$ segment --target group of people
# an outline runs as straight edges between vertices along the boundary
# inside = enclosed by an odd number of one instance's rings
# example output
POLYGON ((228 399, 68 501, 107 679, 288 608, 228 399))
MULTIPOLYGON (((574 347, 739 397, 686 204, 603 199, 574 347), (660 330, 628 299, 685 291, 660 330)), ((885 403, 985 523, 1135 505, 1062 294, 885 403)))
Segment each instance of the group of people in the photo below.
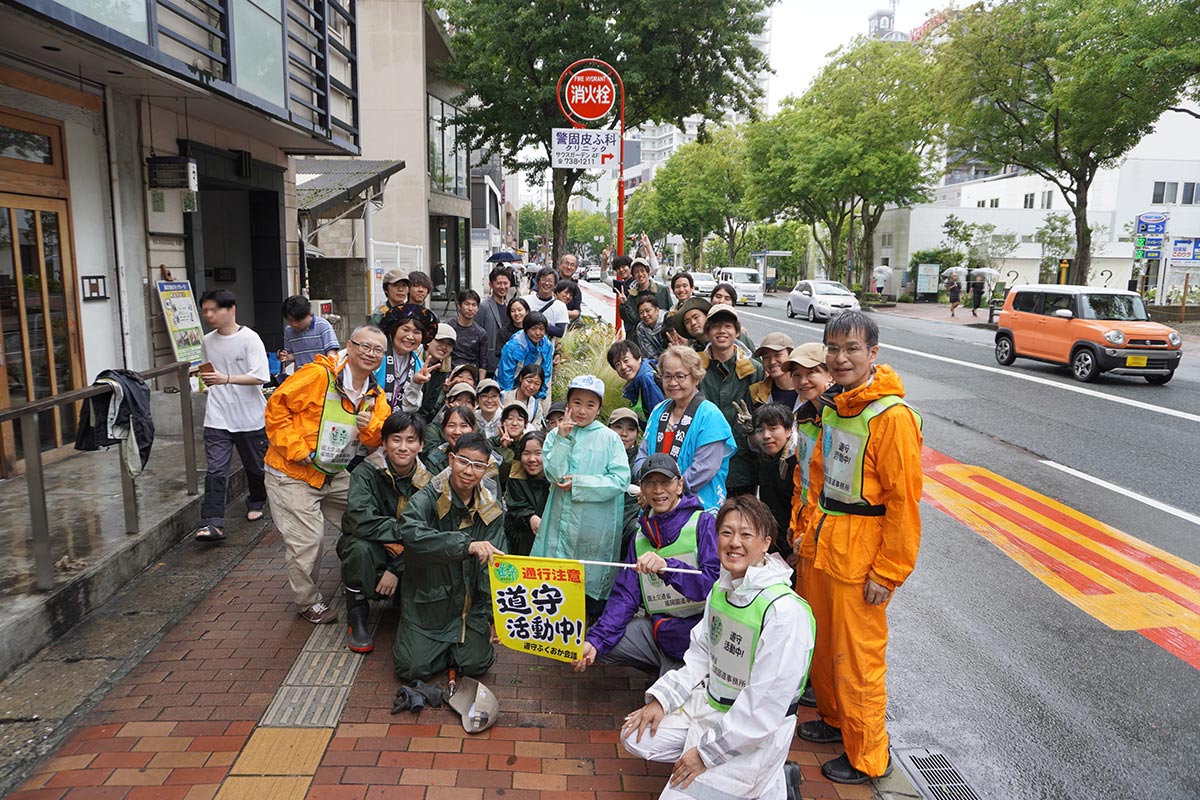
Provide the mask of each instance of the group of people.
POLYGON ((387 302, 340 347, 298 298, 283 305, 297 369, 265 400, 266 357, 256 333, 236 323, 236 298, 222 290, 205 294, 200 303, 209 326, 201 375, 209 391, 205 438, 209 466, 200 541, 224 537, 225 473, 233 446, 239 449, 248 477, 247 517, 260 518, 267 499, 285 545, 289 581, 300 615, 317 625, 338 620, 316 585, 326 521, 341 531, 337 546, 346 598, 347 646, 358 652, 371 652, 370 601, 392 601, 400 608, 392 660, 399 681, 426 680, 444 670, 480 676, 494 663, 488 565, 500 553, 627 563, 629 569, 587 566, 585 577, 589 625, 577 672, 595 663, 633 664, 658 677, 644 707, 630 714, 621 734, 629 751, 676 764, 664 796, 780 797, 789 785, 784 763, 793 731, 812 742, 844 742, 845 753, 821 766, 834 782, 859 783, 889 773, 885 683, 888 601, 914 567, 920 532, 920 417, 905 402, 895 371, 876 363, 879 331, 868 315, 847 312, 828 323, 823 344, 794 342, 775 332, 754 347, 728 294, 697 297, 689 275, 672 279, 673 307, 643 261, 616 257, 611 266, 626 337, 611 346, 607 359, 625 383, 621 405, 604 418, 605 384, 590 374, 572 379, 561 402, 549 403, 554 338, 578 315, 573 262, 539 273, 533 296, 510 298, 514 281, 506 267, 492 269, 487 299, 463 292, 455 319, 442 323, 425 305, 425 275, 385 275, 387 302), (796 707, 806 701, 817 708, 818 719, 796 726, 796 707), (666 340, 657 351, 643 340, 643 326, 666 340))

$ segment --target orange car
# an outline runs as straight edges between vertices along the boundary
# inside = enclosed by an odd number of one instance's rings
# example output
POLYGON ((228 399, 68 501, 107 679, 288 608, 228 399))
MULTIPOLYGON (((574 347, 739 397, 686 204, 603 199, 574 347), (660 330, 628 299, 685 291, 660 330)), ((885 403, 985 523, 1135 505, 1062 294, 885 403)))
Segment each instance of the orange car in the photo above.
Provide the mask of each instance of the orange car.
POLYGON ((1013 288, 1007 296, 1000 314, 995 339, 995 358, 1002 365, 1010 365, 1018 356, 1070 366, 1074 378, 1086 383, 1102 373, 1140 376, 1152 384, 1166 384, 1181 361, 1182 338, 1176 330, 1150 320, 1141 297, 1135 292, 1086 286, 1028 285, 1013 288))

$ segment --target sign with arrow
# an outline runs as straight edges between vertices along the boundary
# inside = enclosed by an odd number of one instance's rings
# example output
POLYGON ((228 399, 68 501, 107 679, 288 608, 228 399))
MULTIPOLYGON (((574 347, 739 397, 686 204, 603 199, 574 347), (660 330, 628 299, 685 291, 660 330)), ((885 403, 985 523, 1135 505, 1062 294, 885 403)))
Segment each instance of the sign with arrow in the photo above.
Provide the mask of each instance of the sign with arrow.
POLYGON ((588 170, 613 168, 619 165, 621 137, 617 131, 568 128, 553 128, 552 140, 551 167, 558 169, 581 169, 588 170))

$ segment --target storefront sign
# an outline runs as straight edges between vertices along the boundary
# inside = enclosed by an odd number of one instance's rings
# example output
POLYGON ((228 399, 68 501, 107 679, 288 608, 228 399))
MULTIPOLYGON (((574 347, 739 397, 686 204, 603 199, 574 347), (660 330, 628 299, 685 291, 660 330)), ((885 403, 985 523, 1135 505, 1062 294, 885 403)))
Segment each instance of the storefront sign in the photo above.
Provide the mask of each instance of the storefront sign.
POLYGON ((200 365, 203 334, 200 324, 200 318, 189 281, 159 281, 156 285, 173 351, 177 361, 187 362, 195 366, 200 365))
POLYGON ((500 643, 511 649, 565 662, 575 661, 581 656, 585 631, 585 603, 584 566, 577 561, 509 556, 497 556, 492 562, 490 575, 496 633, 500 643))
POLYGON ((614 131, 567 128, 554 128, 553 132, 552 145, 552 167, 558 169, 598 169, 615 167, 618 163, 620 146, 620 135, 614 131))

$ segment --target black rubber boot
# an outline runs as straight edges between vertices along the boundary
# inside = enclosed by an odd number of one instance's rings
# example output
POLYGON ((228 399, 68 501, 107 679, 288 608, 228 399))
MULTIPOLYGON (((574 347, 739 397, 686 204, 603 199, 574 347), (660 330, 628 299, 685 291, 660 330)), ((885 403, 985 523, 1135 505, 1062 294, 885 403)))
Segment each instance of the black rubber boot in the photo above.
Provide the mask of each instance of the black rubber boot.
POLYGON ((373 649, 373 641, 369 626, 369 616, 370 610, 369 601, 358 593, 347 592, 347 622, 346 645, 352 651, 358 653, 370 653, 373 649))
POLYGON ((784 766, 785 778, 786 796, 787 800, 801 800, 801 786, 803 779, 802 773, 799 763, 792 761, 787 761, 784 766))

